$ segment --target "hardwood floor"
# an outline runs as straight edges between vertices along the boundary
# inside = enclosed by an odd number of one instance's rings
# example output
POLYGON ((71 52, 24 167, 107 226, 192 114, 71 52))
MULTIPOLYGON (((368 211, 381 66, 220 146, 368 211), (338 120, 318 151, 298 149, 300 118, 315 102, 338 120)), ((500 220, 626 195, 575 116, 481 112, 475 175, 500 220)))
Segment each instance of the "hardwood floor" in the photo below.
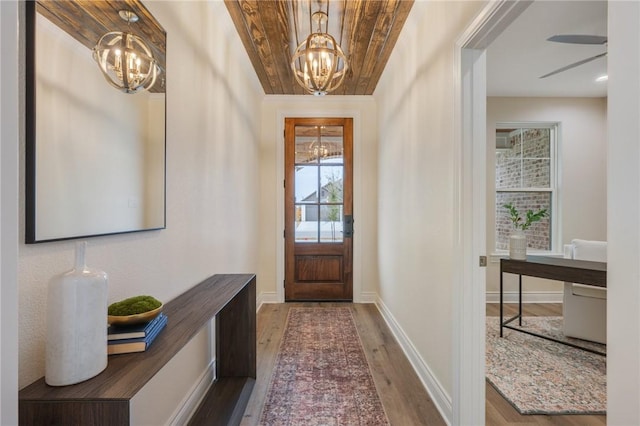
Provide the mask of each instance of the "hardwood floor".
POLYGON ((370 304, 330 303, 288 303, 284 304, 267 304, 262 306, 257 316, 257 329, 258 375, 254 389, 241 425, 258 425, 275 360, 282 337, 288 312, 291 307, 302 306, 347 306, 351 307, 355 321, 371 370, 374 381, 383 405, 391 424, 400 426, 411 425, 446 425, 439 413, 375 306, 370 304))
MULTIPOLYGON (((441 425, 445 423, 375 306, 370 304, 318 303, 264 304, 257 315, 257 324, 258 378, 241 424, 247 426, 258 425, 276 357, 283 333, 288 312, 291 307, 302 306, 350 306, 372 371, 372 375, 386 412, 392 425, 396 426, 441 425)), ((491 385, 486 384, 486 426, 515 425, 594 426, 606 425, 606 416, 602 415, 593 416, 573 415, 552 416, 538 415, 520 415, 491 385)), ((525 304, 524 315, 553 316, 562 315, 562 304, 525 304)), ((499 316, 499 306, 496 304, 487 304, 486 316, 499 316)), ((514 306, 506 305, 507 315, 515 312, 514 306)))
MULTIPOLYGON (((490 426, 499 425, 551 425, 558 426, 562 425, 571 426, 597 426, 606 425, 606 415, 522 415, 517 412, 513 406, 498 393, 492 385, 486 383, 486 425, 490 426)), ((562 316, 562 304, 523 304, 523 315, 528 316, 562 316)), ((499 317, 499 304, 487 304, 486 311, 487 316, 499 317)), ((517 304, 505 305, 505 315, 514 315, 517 311, 517 304)))

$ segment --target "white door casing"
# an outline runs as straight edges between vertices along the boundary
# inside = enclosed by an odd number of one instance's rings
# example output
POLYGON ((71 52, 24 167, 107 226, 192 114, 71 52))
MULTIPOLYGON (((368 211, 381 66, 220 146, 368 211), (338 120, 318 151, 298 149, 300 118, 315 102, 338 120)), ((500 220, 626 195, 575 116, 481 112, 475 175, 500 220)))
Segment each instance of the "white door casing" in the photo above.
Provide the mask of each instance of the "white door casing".
POLYGON ((514 19, 532 3, 530 0, 511 2, 500 0, 493 1, 486 6, 457 41, 455 48, 455 144, 454 169, 456 180, 455 209, 457 213, 455 235, 454 255, 460 267, 455 272, 453 290, 453 322, 454 326, 453 351, 453 425, 474 425, 483 424, 485 420, 485 303, 486 282, 485 269, 479 265, 479 257, 486 255, 486 115, 486 48, 514 19))

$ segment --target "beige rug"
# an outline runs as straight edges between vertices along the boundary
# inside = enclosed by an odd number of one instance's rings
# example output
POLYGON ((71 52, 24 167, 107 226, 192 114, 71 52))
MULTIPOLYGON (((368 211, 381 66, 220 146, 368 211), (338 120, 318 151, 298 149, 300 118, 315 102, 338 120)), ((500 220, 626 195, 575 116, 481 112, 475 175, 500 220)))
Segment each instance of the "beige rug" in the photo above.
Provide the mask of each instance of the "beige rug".
MULTIPOLYGON (((606 414, 606 357, 508 329, 504 328, 504 338, 499 338, 499 317, 487 317, 486 362, 486 378, 521 414, 606 414)), ((606 352, 606 346, 565 337, 562 333, 562 317, 524 317, 523 328, 577 344, 589 346, 593 349, 606 352)))
POLYGON ((260 421, 262 425, 389 425, 388 420, 375 387, 350 308, 320 308, 291 308, 288 315, 287 322, 260 421))

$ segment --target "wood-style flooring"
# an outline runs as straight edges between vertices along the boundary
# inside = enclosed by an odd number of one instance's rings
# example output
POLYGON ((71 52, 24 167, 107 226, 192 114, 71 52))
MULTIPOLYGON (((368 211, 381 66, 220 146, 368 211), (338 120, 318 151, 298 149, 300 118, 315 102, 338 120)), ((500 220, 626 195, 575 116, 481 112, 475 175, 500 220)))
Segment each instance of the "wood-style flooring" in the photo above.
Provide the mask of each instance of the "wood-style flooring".
MULTIPOLYGON (((258 375, 252 395, 242 421, 242 425, 249 426, 258 425, 269 382, 284 329, 288 312, 291 307, 304 306, 348 306, 352 308, 355 320, 372 373, 373 378, 390 421, 393 426, 445 425, 445 423, 375 306, 370 304, 324 303, 264 304, 257 315, 257 349, 258 375)), ((556 416, 534 415, 521 416, 490 384, 486 385, 486 426, 511 425, 600 426, 606 424, 606 416, 590 416, 574 415, 556 416)), ((526 304, 524 311, 525 315, 557 316, 562 314, 561 304, 526 304)), ((487 316, 499 316, 498 304, 487 304, 487 316)), ((511 307, 507 305, 508 315, 512 312, 511 307)))
POLYGON ((241 425, 258 425, 276 356, 282 337, 288 312, 291 307, 306 306, 348 306, 352 308, 355 321, 371 370, 374 381, 386 413, 392 425, 404 426, 415 425, 445 425, 445 423, 383 319, 374 304, 327 303, 288 303, 284 304, 267 304, 262 306, 257 316, 257 363, 258 377, 241 425))

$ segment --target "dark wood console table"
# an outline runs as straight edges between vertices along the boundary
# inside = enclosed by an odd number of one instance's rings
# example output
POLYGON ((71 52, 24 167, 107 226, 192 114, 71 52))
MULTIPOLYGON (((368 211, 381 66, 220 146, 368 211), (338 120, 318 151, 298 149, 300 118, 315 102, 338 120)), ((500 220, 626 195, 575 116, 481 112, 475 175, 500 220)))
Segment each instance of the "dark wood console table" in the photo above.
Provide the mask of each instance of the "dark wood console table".
POLYGON ((21 390, 19 394, 19 425, 130 425, 130 401, 136 393, 214 317, 216 326, 216 379, 190 423, 200 425, 216 425, 239 424, 255 382, 256 374, 256 277, 252 274, 213 275, 164 305, 164 311, 169 319, 167 326, 146 352, 110 356, 107 368, 97 376, 82 383, 61 387, 49 387, 42 378, 21 390))
POLYGON ((528 276, 583 284, 596 287, 606 288, 606 263, 544 256, 527 256, 527 260, 516 260, 508 258, 502 258, 500 262, 500 337, 503 337, 503 327, 588 351, 601 355, 606 355, 605 353, 530 331, 515 327, 510 324, 517 319, 522 327, 522 276, 528 276), (518 292, 519 298, 519 305, 518 314, 504 321, 503 300, 503 273, 511 273, 519 275, 519 288, 518 292))

